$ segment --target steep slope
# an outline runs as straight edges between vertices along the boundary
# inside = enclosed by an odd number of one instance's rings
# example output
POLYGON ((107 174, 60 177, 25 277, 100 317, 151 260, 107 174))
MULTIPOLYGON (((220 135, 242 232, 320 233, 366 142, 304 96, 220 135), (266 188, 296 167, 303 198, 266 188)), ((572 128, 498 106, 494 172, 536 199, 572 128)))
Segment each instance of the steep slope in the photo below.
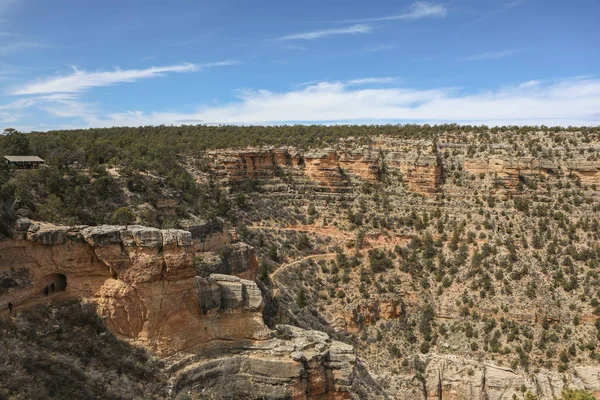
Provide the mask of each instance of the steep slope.
MULTIPOLYGON (((0 296, 0 302, 4 308, 9 301, 21 309, 34 299, 53 300, 58 292, 46 296, 42 290, 52 284, 55 290, 95 305, 110 331, 129 342, 143 346, 164 357, 169 378, 169 394, 173 397, 181 393, 195 394, 210 391, 218 398, 261 398, 265 396, 279 398, 346 399, 371 389, 363 384, 356 367, 356 357, 351 346, 330 340, 327 334, 282 325, 274 332, 264 324, 262 314, 265 303, 256 282, 232 275, 212 274, 197 276, 197 272, 206 273, 206 263, 199 272, 194 266, 194 255, 204 253, 193 250, 205 248, 207 241, 215 243, 215 235, 196 240, 188 230, 162 230, 137 226, 58 227, 22 219, 17 224, 16 240, 1 241, 0 273, 12 276, 16 266, 27 279, 13 280, 16 284, 0 296)), ((229 236, 221 231, 222 244, 214 249, 227 249, 223 263, 241 276, 250 277, 255 276, 257 264, 249 246, 229 245, 229 236)))

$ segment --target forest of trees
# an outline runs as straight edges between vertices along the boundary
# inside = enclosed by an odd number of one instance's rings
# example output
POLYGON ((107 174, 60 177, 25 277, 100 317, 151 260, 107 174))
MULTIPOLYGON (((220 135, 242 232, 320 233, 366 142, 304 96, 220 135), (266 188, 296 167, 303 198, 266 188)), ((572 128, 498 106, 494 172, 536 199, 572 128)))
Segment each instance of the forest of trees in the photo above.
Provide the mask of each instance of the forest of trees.
MULTIPOLYGON (((13 174, 5 164, 0 163, 0 202, 2 206, 1 220, 6 227, 19 213, 38 219, 67 224, 95 224, 110 223, 114 213, 118 208, 148 203, 155 207, 159 199, 166 197, 178 201, 177 215, 165 218, 150 214, 139 216, 142 223, 155 226, 174 227, 179 219, 191 214, 208 219, 216 217, 233 218, 229 197, 213 182, 203 185, 197 184, 180 162, 184 156, 192 155, 198 159, 198 167, 202 170, 202 153, 207 149, 271 145, 278 146, 283 145, 303 148, 320 147, 344 137, 356 137, 368 141, 370 136, 383 135, 408 139, 412 138, 431 139, 442 133, 478 132, 485 134, 509 130, 519 133, 542 129, 557 132, 565 128, 531 127, 506 127, 490 129, 486 126, 463 126, 451 125, 345 125, 323 126, 319 125, 267 126, 153 126, 129 128, 114 128, 22 133, 8 127, 0 137, 0 155, 38 155, 47 162, 44 168, 13 174), (110 168, 118 168, 118 175, 110 173, 110 168)), ((600 128, 577 128, 577 130, 596 134, 600 128)))

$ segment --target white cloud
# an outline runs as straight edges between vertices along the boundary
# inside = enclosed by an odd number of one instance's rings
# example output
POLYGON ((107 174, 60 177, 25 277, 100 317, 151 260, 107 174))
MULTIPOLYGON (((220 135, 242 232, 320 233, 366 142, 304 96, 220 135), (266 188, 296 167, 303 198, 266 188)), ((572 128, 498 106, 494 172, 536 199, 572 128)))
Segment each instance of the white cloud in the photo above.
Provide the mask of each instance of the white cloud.
POLYGON ((600 79, 572 79, 552 83, 522 84, 496 91, 474 94, 462 94, 455 89, 446 88, 422 90, 393 87, 383 88, 355 88, 347 82, 322 82, 303 88, 281 93, 262 90, 241 92, 238 101, 231 104, 219 106, 204 106, 194 113, 161 112, 149 113, 134 111, 113 114, 87 121, 92 126, 127 126, 173 124, 180 124, 184 121, 201 121, 205 123, 238 124, 266 124, 299 123, 407 122, 438 123, 452 122, 497 125, 511 124, 582 125, 600 125, 600 79))
POLYGON ((279 40, 312 40, 320 38, 334 35, 361 34, 368 33, 372 30, 371 26, 363 24, 359 24, 341 28, 337 28, 321 30, 292 34, 281 37, 279 40))
POLYGON ((511 1, 506 4, 506 8, 513 8, 518 6, 522 4, 528 0, 513 0, 515 1, 511 1))
POLYGON ((392 83, 397 81, 397 77, 371 77, 367 78, 363 78, 350 80, 346 82, 349 85, 356 85, 375 84, 392 83))
POLYGON ((46 48, 51 47, 41 43, 30 41, 16 41, 16 42, 0 44, 0 56, 4 56, 29 49, 40 48, 46 48))
POLYGON ((487 13, 472 21, 472 23, 478 23, 489 19, 500 14, 508 11, 519 6, 528 0, 514 0, 512 1, 508 1, 498 8, 487 13))
POLYGON ((497 59, 510 56, 528 50, 526 49, 509 49, 509 50, 486 52, 479 54, 467 57, 462 60, 466 61, 477 61, 490 60, 497 59))
POLYGON ((36 102, 32 99, 21 99, 5 104, 0 104, 0 110, 19 110, 30 107, 36 104, 36 102))
POLYGON ((524 88, 528 88, 537 86, 542 82, 535 80, 531 80, 520 84, 518 87, 522 89, 524 88))
POLYGON ((267 90, 243 90, 236 94, 238 99, 230 104, 201 106, 194 112, 186 113, 171 111, 149 113, 137 110, 107 114, 100 113, 98 106, 78 102, 77 94, 66 94, 58 93, 20 100, 24 103, 0 106, 0 112, 4 109, 18 111, 19 106, 26 107, 34 106, 58 118, 63 118, 66 123, 61 126, 78 127, 128 126, 194 123, 217 124, 261 124, 266 125, 292 123, 429 123, 433 124, 450 122, 495 125, 600 125, 600 79, 583 77, 551 81, 530 81, 492 91, 477 93, 464 93, 455 88, 417 89, 402 87, 391 78, 367 78, 344 81, 314 83, 285 92, 274 92, 267 90), (384 87, 368 87, 369 83, 382 83, 384 87))
POLYGON ((345 22, 372 22, 396 20, 412 20, 426 18, 444 18, 447 14, 447 8, 441 4, 434 4, 423 1, 413 2, 405 13, 381 17, 361 19, 351 20, 345 22))
POLYGON ((224 61, 215 63, 201 64, 193 64, 187 63, 176 65, 160 67, 152 67, 145 69, 117 70, 105 72, 91 72, 75 69, 73 73, 69 75, 49 78, 39 81, 29 83, 12 91, 12 95, 33 95, 57 93, 76 93, 84 91, 91 88, 107 86, 118 83, 132 82, 143 79, 161 76, 167 73, 177 73, 194 72, 213 67, 232 65, 238 63, 235 61, 224 61))
POLYGON ((365 52, 372 52, 387 51, 392 50, 396 47, 393 45, 386 45, 380 44, 382 45, 378 45, 370 47, 364 49, 365 52))

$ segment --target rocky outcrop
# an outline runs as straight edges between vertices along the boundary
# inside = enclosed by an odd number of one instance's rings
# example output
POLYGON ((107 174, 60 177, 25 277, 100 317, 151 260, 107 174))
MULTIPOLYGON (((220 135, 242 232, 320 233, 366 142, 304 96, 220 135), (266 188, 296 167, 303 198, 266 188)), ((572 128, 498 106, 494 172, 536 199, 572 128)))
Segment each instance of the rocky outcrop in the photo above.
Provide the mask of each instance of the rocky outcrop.
MULTIPOLYGON (((0 275, 18 264, 31 283, 9 288, 7 293, 0 292, 0 302, 18 304, 43 296, 41 288, 56 276, 63 277, 65 294, 95 303, 111 331, 122 338, 149 348, 161 355, 170 357, 174 395, 182 392, 210 394, 215 398, 250 398, 347 399, 353 396, 356 357, 351 346, 330 340, 326 333, 285 326, 273 331, 265 325, 262 314, 264 303, 261 291, 255 282, 235 275, 211 274, 206 277, 197 276, 193 261, 193 240, 190 232, 182 230, 163 230, 138 226, 61 227, 21 220, 17 225, 19 239, 0 242, 0 275)), ((234 269, 242 275, 256 268, 254 252, 246 245, 236 244, 230 254, 234 269)))
POLYGON ((347 178, 344 174, 339 162, 339 156, 335 150, 326 148, 322 150, 308 152, 303 155, 304 163, 304 172, 312 181, 316 181, 322 186, 328 187, 335 191, 343 187, 348 186, 346 182, 347 178))
POLYGON ((537 159, 532 157, 514 157, 508 156, 498 157, 494 156, 489 158, 465 158, 463 165, 464 169, 473 174, 492 174, 496 185, 511 191, 515 190, 519 181, 520 176, 543 175, 547 176, 566 175, 571 174, 580 178, 581 182, 588 185, 596 184, 600 184, 600 162, 581 160, 568 160, 564 161, 556 160, 537 159))
POLYGON ((345 329, 349 332, 355 333, 361 330, 366 325, 370 325, 381 319, 395 319, 400 317, 402 313, 402 307, 400 301, 395 299, 380 299, 382 300, 368 301, 362 301, 358 304, 352 307, 345 317, 345 321, 346 325, 345 329))
POLYGON ((232 275, 212 274, 208 278, 196 277, 196 282, 198 289, 198 296, 200 307, 205 314, 211 311, 219 311, 232 312, 244 310, 255 311, 262 311, 264 304, 261 292, 256 283, 252 281, 246 280, 232 275))
POLYGON ((565 388, 585 390, 597 396, 600 392, 598 375, 600 371, 599 367, 574 367, 574 373, 559 373, 546 370, 541 370, 531 373, 487 362, 482 362, 467 358, 453 355, 432 354, 423 358, 422 362, 425 368, 420 375, 423 379, 415 380, 413 375, 395 375, 389 374, 379 377, 380 382, 389 394, 398 393, 397 397, 408 400, 439 399, 459 400, 470 399, 508 400, 516 398, 523 399, 524 393, 528 392, 540 400, 553 400, 562 397, 562 393, 565 388))
POLYGON ((286 325, 281 325, 276 328, 277 337, 260 343, 240 343, 235 346, 221 344, 213 348, 214 354, 219 354, 219 358, 190 358, 173 364, 172 382, 174 394, 201 392, 207 396, 217 398, 278 398, 301 399, 344 399, 357 398, 352 395, 355 375, 356 356, 351 345, 331 340, 327 334, 286 325))
POLYGON ((374 182, 380 180, 385 173, 401 172, 410 191, 428 195, 437 192, 440 183, 441 165, 430 144, 421 152, 416 153, 403 143, 390 143, 386 141, 375 141, 372 145, 355 146, 351 148, 327 148, 310 150, 303 153, 293 148, 274 148, 270 147, 233 150, 212 151, 207 154, 214 161, 213 170, 220 172, 232 183, 240 182, 248 179, 266 182, 276 180, 279 175, 288 174, 293 177, 294 185, 307 187, 316 192, 325 191, 337 193, 346 193, 358 182, 374 182))
MULTIPOLYGON (((42 290, 54 277, 65 277, 67 294, 95 302, 111 330, 122 337, 141 344, 163 354, 168 354, 214 340, 264 339, 271 336, 262 320, 260 301, 256 299, 258 289, 248 281, 242 294, 247 296, 247 306, 241 307, 238 313, 203 314, 198 299, 192 237, 189 231, 171 229, 163 230, 139 226, 59 227, 47 224, 20 221, 17 225, 19 239, 0 242, 0 272, 16 268, 27 269, 33 283, 27 287, 11 290, 0 298, 0 302, 18 304, 43 295, 42 290)), ((256 269, 255 259, 241 257, 236 265, 236 271, 245 276, 252 276, 256 269), (246 269, 240 264, 247 261, 246 269)), ((245 253, 252 254, 248 248, 245 253)))
POLYGON ((409 191, 419 193, 426 195, 431 195, 437 192, 440 184, 441 174, 441 165, 438 159, 432 154, 424 155, 408 156, 403 153, 391 152, 386 155, 385 160, 386 165, 392 170, 396 169, 402 174, 403 180, 407 185, 409 191))
POLYGON ((258 260, 254 248, 243 242, 239 242, 234 244, 223 246, 218 252, 205 252, 197 256, 195 260, 198 275, 207 277, 211 274, 218 274, 235 275, 246 279, 255 280, 258 267, 258 260))
POLYGON ((367 148, 365 149, 358 149, 353 151, 341 152, 339 162, 342 169, 362 180, 373 182, 379 180, 381 176, 380 159, 380 155, 372 149, 367 148))

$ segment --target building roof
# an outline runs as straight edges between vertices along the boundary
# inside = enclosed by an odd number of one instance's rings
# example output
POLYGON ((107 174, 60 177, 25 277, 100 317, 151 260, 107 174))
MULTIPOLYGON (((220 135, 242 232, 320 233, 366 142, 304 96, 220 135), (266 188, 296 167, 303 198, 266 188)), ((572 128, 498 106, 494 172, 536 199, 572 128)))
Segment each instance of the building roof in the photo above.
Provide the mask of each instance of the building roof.
POLYGON ((8 160, 10 162, 44 162, 44 160, 37 156, 13 156, 5 155, 4 158, 8 160))

